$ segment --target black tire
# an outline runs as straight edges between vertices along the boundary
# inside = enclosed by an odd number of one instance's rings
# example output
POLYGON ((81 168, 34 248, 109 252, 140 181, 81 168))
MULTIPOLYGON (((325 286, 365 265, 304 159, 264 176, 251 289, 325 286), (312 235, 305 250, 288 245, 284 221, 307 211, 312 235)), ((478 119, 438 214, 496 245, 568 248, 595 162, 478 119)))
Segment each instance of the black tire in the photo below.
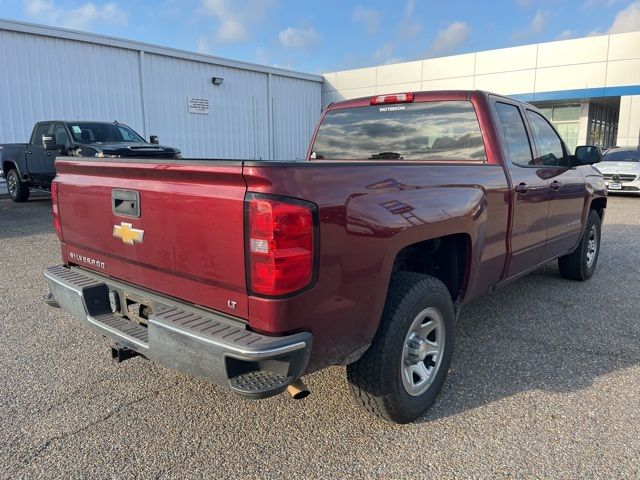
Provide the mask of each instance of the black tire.
POLYGON ((14 202, 26 202, 29 197, 29 190, 28 186, 21 181, 17 170, 13 169, 8 171, 6 178, 6 182, 8 191, 11 198, 14 202))
POLYGON ((379 329, 370 347, 358 361, 347 366, 347 378, 356 403, 369 412, 385 420, 398 423, 408 423, 420 417, 432 405, 444 382, 452 359, 455 331, 455 314, 450 294, 445 285, 437 279, 426 275, 409 272, 398 272, 392 276, 379 329), (444 339, 439 366, 437 366, 429 385, 423 393, 410 395, 404 385, 405 347, 411 341, 407 336, 414 335, 412 325, 422 311, 429 308, 436 310, 441 316, 444 339))
POLYGON ((595 210, 590 210, 585 227, 579 245, 572 253, 559 258, 558 262, 560 273, 564 277, 571 280, 584 281, 591 278, 596 268, 600 250, 601 230, 601 218, 595 210), (593 245, 595 245, 595 252, 592 252, 593 245), (594 257, 589 257, 591 253, 594 257))

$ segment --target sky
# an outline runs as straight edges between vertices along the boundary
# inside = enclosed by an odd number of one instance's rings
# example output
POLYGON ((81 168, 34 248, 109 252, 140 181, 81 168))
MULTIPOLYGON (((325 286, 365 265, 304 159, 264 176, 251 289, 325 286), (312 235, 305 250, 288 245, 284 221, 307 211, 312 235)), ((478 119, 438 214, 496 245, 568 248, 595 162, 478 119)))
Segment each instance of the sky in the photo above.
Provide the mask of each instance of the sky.
POLYGON ((90 0, 0 0, 0 18, 43 24, 113 36, 233 59, 314 73, 320 73, 563 39, 640 30, 640 0, 515 0, 493 1, 471 0, 453 1, 412 0, 381 1, 231 0, 90 0))

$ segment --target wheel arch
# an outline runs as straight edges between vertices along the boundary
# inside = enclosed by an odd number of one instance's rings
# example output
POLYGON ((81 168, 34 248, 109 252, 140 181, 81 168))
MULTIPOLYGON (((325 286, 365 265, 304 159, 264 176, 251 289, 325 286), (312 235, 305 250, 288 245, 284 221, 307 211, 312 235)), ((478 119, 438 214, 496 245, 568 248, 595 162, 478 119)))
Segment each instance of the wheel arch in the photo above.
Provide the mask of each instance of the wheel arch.
POLYGON ((452 234, 436 237, 406 245, 397 252, 394 259, 390 275, 400 271, 407 271, 429 275, 443 282, 449 292, 454 303, 464 296, 468 282, 471 265, 472 239, 468 233, 460 232, 452 234))
POLYGON ((589 210, 595 210, 598 214, 602 220, 604 216, 604 210, 606 209, 607 205, 607 198, 605 197, 597 197, 599 198, 594 198, 591 202, 589 208, 589 210))
POLYGON ((7 159, 2 161, 2 170, 5 178, 6 180, 7 175, 10 170, 15 169, 18 173, 19 177, 22 178, 21 175, 20 169, 16 162, 10 159, 7 159))

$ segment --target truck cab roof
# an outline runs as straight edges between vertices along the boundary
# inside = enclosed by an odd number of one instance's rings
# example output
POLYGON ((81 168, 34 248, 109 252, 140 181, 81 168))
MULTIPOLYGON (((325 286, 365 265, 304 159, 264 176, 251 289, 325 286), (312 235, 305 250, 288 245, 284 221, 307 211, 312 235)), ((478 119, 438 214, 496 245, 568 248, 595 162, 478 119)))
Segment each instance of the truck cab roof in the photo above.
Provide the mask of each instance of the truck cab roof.
MULTIPOLYGON (((402 95, 412 95, 411 102, 415 102, 445 100, 469 100, 473 97, 487 97, 489 96, 503 98, 510 101, 515 101, 519 103, 535 109, 536 107, 528 103, 516 100, 507 96, 484 90, 432 90, 430 91, 406 92, 391 92, 372 96, 360 97, 353 99, 335 102, 328 106, 326 110, 330 110, 363 106, 372 105, 375 99, 383 97, 392 97, 402 95)), ((402 103, 390 101, 389 103, 402 103)))

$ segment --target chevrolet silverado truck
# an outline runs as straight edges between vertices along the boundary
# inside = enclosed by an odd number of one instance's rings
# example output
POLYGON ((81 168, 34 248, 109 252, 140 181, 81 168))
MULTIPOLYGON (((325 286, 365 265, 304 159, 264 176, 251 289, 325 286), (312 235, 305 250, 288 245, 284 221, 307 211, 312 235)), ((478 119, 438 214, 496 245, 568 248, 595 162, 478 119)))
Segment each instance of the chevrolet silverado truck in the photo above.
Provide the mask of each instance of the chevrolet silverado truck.
POLYGON ((176 148, 157 145, 157 136, 152 136, 150 144, 128 126, 115 122, 90 122, 44 121, 35 124, 29 143, 7 144, 0 144, 0 172, 6 179, 8 193, 14 202, 23 202, 28 200, 31 188, 50 189, 51 182, 56 175, 54 162, 57 155, 84 156, 103 158, 135 157, 154 158, 181 158, 181 152, 176 148))
POLYGON ((289 390, 295 397, 307 394, 301 376, 334 365, 344 365, 355 400, 367 411, 393 422, 411 422, 426 411, 443 385, 453 354, 456 321, 462 305, 557 259, 561 277, 581 281, 589 279, 596 269, 600 247, 601 227, 607 201, 603 177, 592 165, 601 159, 597 147, 581 146, 572 154, 551 124, 531 105, 481 91, 446 91, 384 95, 335 103, 324 108, 304 162, 140 159, 58 158, 52 190, 54 226, 61 243, 63 264, 44 271, 51 293, 48 300, 76 317, 83 324, 111 341, 114 360, 139 355, 219 384, 245 397, 258 399, 289 390))

